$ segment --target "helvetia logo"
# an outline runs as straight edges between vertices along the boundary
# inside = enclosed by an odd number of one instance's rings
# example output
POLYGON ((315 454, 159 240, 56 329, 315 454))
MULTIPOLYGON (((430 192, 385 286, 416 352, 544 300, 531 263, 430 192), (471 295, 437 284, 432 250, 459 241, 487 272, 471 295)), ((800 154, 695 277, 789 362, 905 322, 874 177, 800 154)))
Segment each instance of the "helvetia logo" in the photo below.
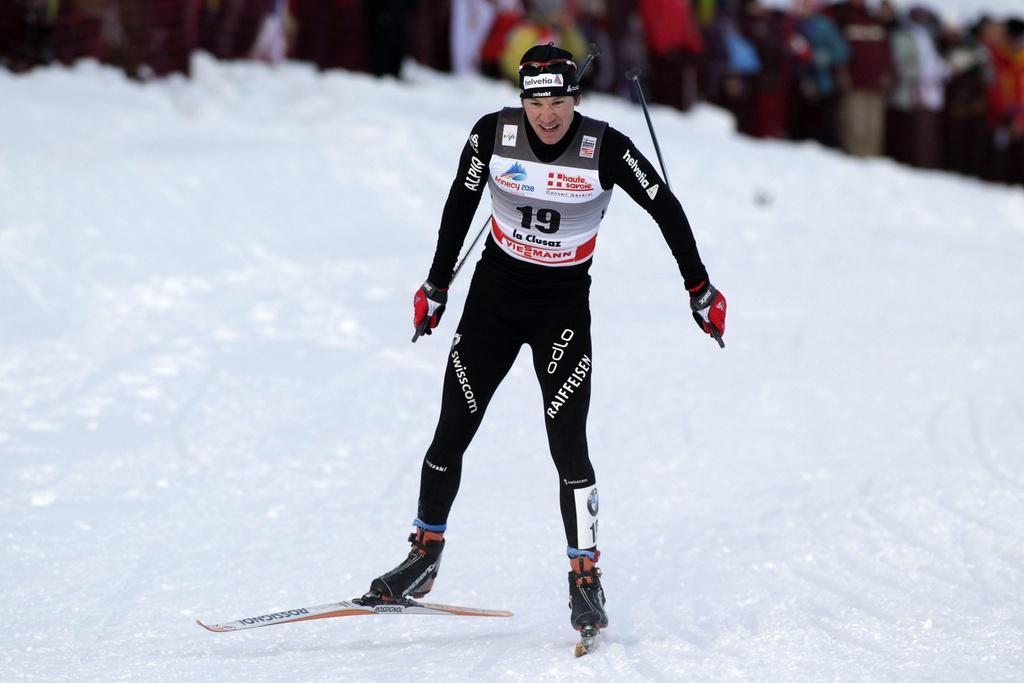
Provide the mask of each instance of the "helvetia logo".
POLYGON ((646 190, 650 186, 650 182, 647 178, 646 174, 640 167, 639 161, 631 155, 627 148, 622 158, 630 169, 633 171, 639 184, 646 190))
POLYGON ((537 88, 563 87, 564 83, 563 78, 561 74, 542 74, 532 77, 528 76, 523 78, 523 90, 529 90, 537 88))

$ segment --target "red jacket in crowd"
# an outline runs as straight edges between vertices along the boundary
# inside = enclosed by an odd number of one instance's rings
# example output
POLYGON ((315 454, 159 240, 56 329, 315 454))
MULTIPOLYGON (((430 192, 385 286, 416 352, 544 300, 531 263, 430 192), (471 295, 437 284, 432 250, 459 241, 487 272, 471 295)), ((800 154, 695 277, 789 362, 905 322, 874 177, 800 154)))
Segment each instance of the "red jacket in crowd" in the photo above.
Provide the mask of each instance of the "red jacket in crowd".
POLYGON ((1015 50, 1007 46, 999 46, 991 49, 994 78, 989 91, 989 121, 992 126, 1010 125, 1018 136, 1024 135, 1024 47, 1015 50))
POLYGON ((852 57, 849 64, 850 84, 853 89, 861 90, 886 91, 894 80, 894 66, 891 54, 889 38, 885 25, 862 2, 842 2, 827 9, 827 14, 837 25, 851 49, 852 57))
POLYGON ((697 54, 702 51, 703 45, 699 29, 696 22, 690 0, 638 0, 638 6, 646 34, 650 52, 657 56, 665 56, 675 51, 697 54))

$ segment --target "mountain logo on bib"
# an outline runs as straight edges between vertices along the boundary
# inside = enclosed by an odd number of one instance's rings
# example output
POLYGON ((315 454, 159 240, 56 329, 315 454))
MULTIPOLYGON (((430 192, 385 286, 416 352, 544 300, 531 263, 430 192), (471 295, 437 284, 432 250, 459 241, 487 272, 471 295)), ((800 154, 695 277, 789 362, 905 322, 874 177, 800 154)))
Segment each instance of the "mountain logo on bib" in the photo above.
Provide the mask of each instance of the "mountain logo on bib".
POLYGON ((532 192, 534 187, 525 183, 528 179, 526 168, 517 160, 504 172, 494 177, 494 181, 499 185, 508 190, 515 192, 532 192))
POLYGON ((512 181, 523 181, 527 179, 527 174, 526 170, 518 160, 505 172, 499 175, 499 178, 512 181))

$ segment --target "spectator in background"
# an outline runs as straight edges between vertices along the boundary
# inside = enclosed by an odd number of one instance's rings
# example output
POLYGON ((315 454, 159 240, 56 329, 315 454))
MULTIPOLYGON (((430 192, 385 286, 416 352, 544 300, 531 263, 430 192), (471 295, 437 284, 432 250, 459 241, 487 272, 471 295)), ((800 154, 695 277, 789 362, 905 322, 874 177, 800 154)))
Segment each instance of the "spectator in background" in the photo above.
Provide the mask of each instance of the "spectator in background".
MULTIPOLYGON (((244 0, 204 0, 200 14, 199 47, 220 59, 240 59, 249 57, 265 14, 271 3, 267 1, 251 2, 244 0)), ((148 0, 134 0, 130 2, 119 2, 122 19, 129 43, 134 43, 136 52, 142 52, 144 46, 151 46, 153 42, 151 36, 145 34, 145 29, 138 30, 140 35, 132 37, 130 27, 134 22, 140 28, 152 23, 153 3, 148 0)))
MULTIPOLYGON (((0 2, 0 68, 5 67, 18 72, 57 61, 68 65, 81 58, 108 59, 113 55, 109 45, 120 40, 123 33, 119 13, 102 0, 79 0, 73 4, 69 2, 60 3, 55 0, 20 0, 16 2, 0 2)), ((126 63, 125 68, 135 71, 137 63, 126 63)))
POLYGON ((888 35, 883 21, 868 9, 865 0, 847 0, 828 8, 827 13, 836 23, 852 52, 848 70, 840 74, 841 97, 839 115, 840 138, 844 149, 849 153, 860 157, 877 156, 883 152, 887 93, 893 82, 893 67, 888 35))
POLYGON ((15 9, 22 11, 26 29, 22 36, 24 44, 18 46, 18 50, 24 57, 23 63, 26 68, 38 64, 50 64, 56 58, 53 40, 60 13, 59 3, 52 0, 26 0, 23 7, 15 9))
POLYGON ((988 51, 980 41, 980 34, 989 19, 983 17, 968 31, 962 31, 956 28, 949 28, 943 36, 942 47, 951 70, 951 78, 947 85, 943 129, 943 146, 944 168, 968 175, 981 176, 986 159, 985 152, 989 142, 986 134, 987 100, 987 90, 993 76, 988 51))
POLYGON ((637 4, 646 34, 649 63, 650 67, 646 74, 650 87, 650 98, 652 102, 670 105, 683 111, 688 110, 698 98, 697 67, 698 57, 703 50, 703 42, 697 26, 690 0, 638 0, 637 4))
MULTIPOLYGON (((903 40, 906 29, 905 21, 890 0, 880 0, 877 15, 885 27, 889 37, 889 42, 893 63, 893 85, 888 94, 883 145, 885 155, 900 163, 909 163, 910 151, 910 113, 908 108, 898 106, 893 97, 893 91, 899 84, 901 71, 909 66, 901 62, 901 55, 897 53, 897 48, 905 45, 903 40)), ((906 41, 912 46, 913 40, 906 41)), ((903 54, 904 62, 907 55, 903 54)))
POLYGON ((364 6, 369 28, 369 60, 371 73, 378 76, 389 75, 398 79, 408 46, 407 25, 407 15, 413 0, 364 0, 364 6))
POLYGON ((495 0, 496 15, 482 48, 480 57, 481 71, 484 75, 497 79, 501 77, 501 59, 506 47, 510 33, 524 18, 524 8, 519 0, 495 0))
POLYGON ((890 0, 880 0, 876 14, 878 18, 890 34, 897 28, 901 20, 900 14, 890 0))
POLYGON ((1002 157, 997 153, 995 141, 997 127, 995 123, 996 117, 992 94, 992 90, 996 85, 996 75, 995 52, 1001 48, 1005 37, 1005 28, 1003 22, 987 18, 983 18, 977 27, 979 41, 988 56, 991 75, 986 86, 986 134, 985 157, 981 177, 986 180, 1002 182, 1005 169, 999 167, 1002 157))
MULTIPOLYGON (((640 68, 645 74, 648 70, 646 39, 643 28, 643 23, 635 9, 635 0, 607 0, 607 20, 608 32, 614 58, 609 67, 614 79, 612 90, 615 94, 628 99, 635 98, 633 83, 625 78, 626 72, 633 68, 640 68)), ((608 62, 602 54, 602 61, 608 62)))
POLYGON ((695 0, 695 16, 700 27, 704 29, 711 25, 716 16, 718 7, 718 0, 695 0))
POLYGON ((494 3, 488 0, 453 0, 452 4, 450 33, 451 69, 454 74, 464 74, 479 71, 482 49, 497 15, 497 9, 494 3))
POLYGON ((707 52, 706 57, 708 100, 730 111, 736 119, 738 129, 745 131, 753 130, 755 126, 753 122, 754 114, 753 100, 754 80, 761 67, 756 49, 742 34, 737 25, 737 3, 733 0, 723 0, 716 18, 706 31, 707 52))
POLYGON ((368 21, 364 12, 363 0, 333 0, 330 4, 317 0, 293 0, 293 11, 297 24, 294 54, 297 59, 315 63, 319 69, 338 68, 354 71, 366 71, 370 70, 367 28, 368 21))
POLYGON ((845 70, 850 58, 850 49, 832 20, 820 12, 820 0, 795 0, 793 5, 797 20, 796 31, 790 39, 791 49, 796 58, 796 69, 791 112, 791 135, 796 140, 813 140, 830 147, 839 147, 838 120, 838 86, 836 80, 836 71, 845 70))
POLYGON ((452 70, 452 48, 453 0, 414 0, 409 3, 410 7, 406 22, 408 27, 408 48, 407 55, 419 63, 433 70, 447 72, 452 70))
POLYGON ((765 7, 760 0, 743 0, 740 27, 742 33, 756 49, 761 66, 753 81, 753 128, 744 132, 756 137, 767 138, 787 138, 789 133, 789 107, 793 78, 793 56, 790 46, 790 39, 795 29, 795 20, 782 11, 765 7))
POLYGON ((863 0, 842 0, 823 13, 817 0, 791 0, 794 17, 772 8, 780 0, 526 0, 484 0, 19 0, 0 4, 0 64, 17 71, 56 60, 67 64, 86 55, 123 68, 131 77, 144 78, 188 71, 189 57, 197 47, 223 59, 254 58, 276 64, 289 56, 315 62, 321 69, 338 68, 397 75, 406 53, 435 70, 480 71, 499 77, 502 54, 509 58, 505 75, 516 78, 517 56, 527 45, 551 41, 565 44, 582 63, 589 42, 597 42, 603 54, 591 73, 591 88, 632 97, 632 85, 623 74, 634 65, 644 70, 651 100, 686 109, 701 96, 733 113, 740 131, 754 136, 817 140, 862 156, 877 154, 881 137, 895 160, 927 168, 940 167, 993 180, 1024 183, 1024 20, 980 21, 969 30, 943 27, 934 13, 916 7, 902 24, 890 0, 881 0, 874 15, 863 0), (890 121, 879 124, 877 103, 889 87, 890 121))
POLYGON ((1013 183, 1024 183, 1024 19, 1012 18, 1005 23, 1002 39, 991 47, 994 75, 994 79, 989 92, 989 121, 993 131, 995 180, 1013 183))
POLYGON ((608 0, 577 0, 578 13, 577 22, 587 44, 595 43, 602 58, 593 62, 584 80, 584 87, 591 91, 614 92, 618 81, 624 76, 616 74, 615 66, 618 56, 613 46, 610 34, 608 0))
POLYGON ((587 53, 586 41, 575 23, 575 18, 564 0, 533 0, 526 5, 528 10, 527 15, 509 31, 501 57, 500 66, 502 76, 509 81, 518 83, 520 57, 533 45, 552 43, 572 53, 577 64, 581 64, 587 53))
POLYGON ((274 0, 273 4, 264 18, 251 51, 251 57, 269 64, 277 64, 284 61, 288 53, 288 27, 289 17, 287 9, 287 0, 274 0))
POLYGON ((938 24, 929 11, 916 6, 892 34, 891 42, 895 71, 895 81, 889 97, 892 114, 889 121, 894 128, 889 135, 893 146, 892 155, 897 161, 928 169, 938 168, 941 163, 941 113, 944 106, 945 86, 950 70, 939 53, 929 27, 938 24))

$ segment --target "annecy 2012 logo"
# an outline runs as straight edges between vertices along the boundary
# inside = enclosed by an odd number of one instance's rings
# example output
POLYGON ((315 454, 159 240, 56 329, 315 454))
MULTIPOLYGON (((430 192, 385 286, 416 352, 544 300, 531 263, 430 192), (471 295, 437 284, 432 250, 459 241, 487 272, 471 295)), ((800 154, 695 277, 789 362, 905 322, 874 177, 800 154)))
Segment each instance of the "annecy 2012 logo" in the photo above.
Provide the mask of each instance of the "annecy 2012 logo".
POLYGON ((534 186, 524 183, 528 178, 527 172, 525 168, 519 161, 515 161, 509 169, 495 177, 495 182, 509 190, 515 191, 530 192, 534 191, 534 186))

